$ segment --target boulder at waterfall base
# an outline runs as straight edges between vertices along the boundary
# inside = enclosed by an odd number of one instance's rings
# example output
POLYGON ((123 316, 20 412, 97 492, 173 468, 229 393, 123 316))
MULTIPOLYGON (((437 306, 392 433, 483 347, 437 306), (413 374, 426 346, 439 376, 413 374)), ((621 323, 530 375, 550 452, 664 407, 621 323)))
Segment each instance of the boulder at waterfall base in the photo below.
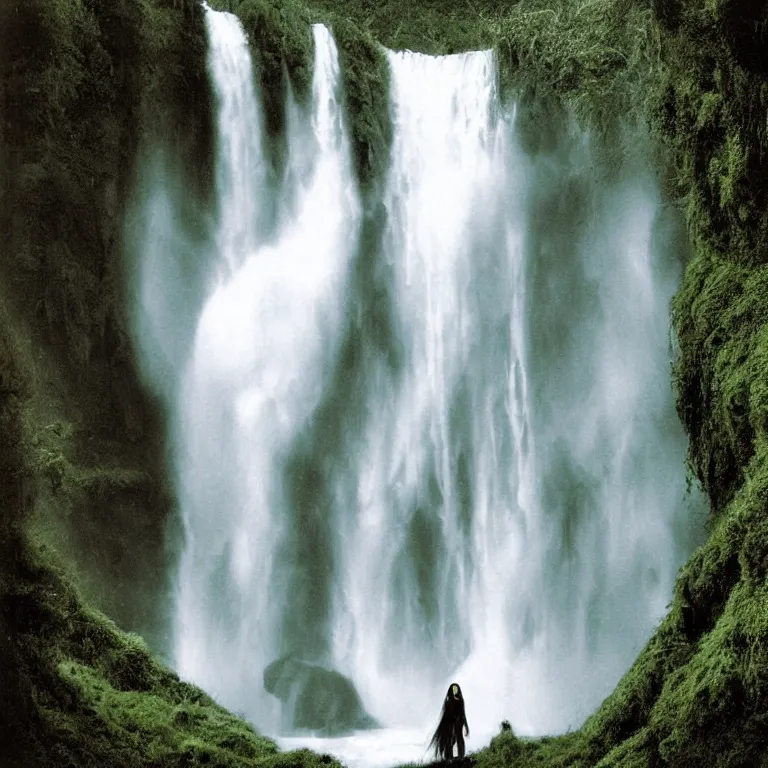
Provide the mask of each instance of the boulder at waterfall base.
POLYGON ((291 656, 284 656, 269 664, 264 672, 264 688, 293 709, 288 714, 288 726, 299 729, 307 729, 327 735, 335 735, 356 730, 376 727, 377 723, 365 710, 353 683, 349 679, 337 672, 318 665, 295 659, 291 656))

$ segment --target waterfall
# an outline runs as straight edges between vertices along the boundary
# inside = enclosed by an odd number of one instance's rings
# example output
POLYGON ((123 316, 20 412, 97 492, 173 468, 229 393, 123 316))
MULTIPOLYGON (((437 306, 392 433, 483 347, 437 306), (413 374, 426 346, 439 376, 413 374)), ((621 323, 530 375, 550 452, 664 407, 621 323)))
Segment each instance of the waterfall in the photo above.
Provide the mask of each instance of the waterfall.
POLYGON ((485 737, 507 716, 521 733, 553 732, 577 726, 612 689, 664 612, 687 541, 681 530, 688 515, 684 477, 685 439, 675 417, 669 380, 668 306, 679 277, 675 254, 656 241, 661 202, 655 183, 639 161, 615 181, 598 183, 589 138, 574 127, 556 150, 528 156, 519 141, 515 107, 505 112, 498 98, 494 57, 489 51, 442 57, 390 52, 394 144, 384 200, 388 221, 379 256, 389 277, 390 330, 400 361, 394 368, 372 352, 359 367, 366 383, 356 405, 366 422, 343 446, 343 470, 335 478, 336 536, 341 540, 333 617, 335 663, 357 682, 372 713, 389 725, 431 724, 448 683, 459 678, 485 737))
POLYGON ((149 376, 170 401, 176 485, 184 533, 176 579, 174 660, 178 671, 288 746, 305 743, 340 755, 352 766, 420 760, 449 682, 461 682, 473 731, 469 749, 484 745, 506 717, 518 733, 534 734, 575 728, 616 685, 666 610, 677 569, 692 546, 691 502, 685 495, 685 438, 674 411, 669 368, 669 301, 680 279, 679 261, 655 180, 639 148, 610 178, 598 174, 599 152, 576 124, 533 125, 525 107, 501 102, 494 55, 486 51, 439 57, 389 52, 393 149, 380 200, 362 202, 352 172, 336 48, 329 29, 315 25, 312 97, 306 110, 286 97, 287 167, 275 185, 264 153, 260 99, 245 35, 235 15, 207 10, 211 78, 217 97, 217 222, 205 260, 211 273, 184 347, 172 300, 150 286, 149 274, 177 275, 169 266, 179 239, 159 193, 147 196, 146 243, 140 258, 137 339, 149 376), (349 677, 382 729, 328 741, 288 731, 285 708, 263 688, 265 666, 286 653, 349 677))
POLYGON ((320 403, 327 375, 337 356, 348 262, 356 244, 358 212, 340 104, 338 59, 333 41, 325 27, 313 27, 315 51, 311 131, 293 124, 288 130, 301 147, 297 162, 310 155, 310 173, 290 167, 286 175, 297 183, 291 210, 282 216, 273 240, 256 247, 255 225, 263 192, 260 155, 257 97, 252 80, 250 56, 239 21, 232 15, 208 11, 213 81, 219 98, 219 195, 221 212, 216 241, 221 274, 199 317, 191 358, 181 380, 177 468, 179 493, 186 540, 178 574, 176 662, 180 674, 199 683, 235 710, 268 718, 273 711, 262 684, 263 669, 280 652, 283 616, 281 608, 289 599, 289 587, 277 556, 289 536, 290 501, 281 474, 295 438, 320 403))
POLYGON ((267 201, 263 197, 267 181, 267 166, 262 155, 262 139, 263 121, 254 83, 253 67, 247 39, 236 17, 227 13, 216 13, 206 7, 206 19, 211 51, 209 71, 215 86, 218 101, 217 128, 218 145, 216 182, 220 211, 220 220, 216 232, 216 250, 226 274, 236 270, 245 258, 253 252, 259 240, 259 223, 263 223, 267 201))
POLYGON ((349 450, 354 486, 339 529, 345 541, 336 602, 337 658, 361 685, 376 714, 389 723, 419 720, 470 651, 480 630, 475 621, 495 623, 500 640, 507 630, 498 624, 500 592, 486 589, 489 579, 509 583, 507 562, 516 561, 520 505, 510 508, 507 490, 523 498, 529 491, 529 452, 521 445, 527 435, 525 382, 510 376, 510 367, 521 366, 524 301, 520 276, 519 205, 505 194, 504 125, 499 118, 494 61, 489 52, 439 58, 406 53, 390 54, 394 143, 384 202, 388 221, 380 257, 391 275, 388 290, 394 313, 393 334, 403 361, 395 373, 373 362, 366 374, 369 418, 358 444, 349 450), (518 451, 504 453, 504 462, 494 461, 499 415, 509 424, 497 437, 515 440, 518 451), (497 540, 497 552, 488 550, 489 538, 497 540))

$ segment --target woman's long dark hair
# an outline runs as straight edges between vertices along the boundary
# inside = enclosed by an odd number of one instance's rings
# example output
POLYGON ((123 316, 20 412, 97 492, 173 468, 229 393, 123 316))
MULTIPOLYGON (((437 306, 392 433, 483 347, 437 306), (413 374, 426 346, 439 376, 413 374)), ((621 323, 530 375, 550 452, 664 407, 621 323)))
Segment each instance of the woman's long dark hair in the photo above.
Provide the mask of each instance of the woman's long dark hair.
POLYGON ((449 686, 448 691, 444 700, 440 720, 428 748, 434 747, 436 757, 448 760, 452 757, 453 744, 462 736, 462 729, 466 724, 465 704, 459 684, 454 683, 449 686))

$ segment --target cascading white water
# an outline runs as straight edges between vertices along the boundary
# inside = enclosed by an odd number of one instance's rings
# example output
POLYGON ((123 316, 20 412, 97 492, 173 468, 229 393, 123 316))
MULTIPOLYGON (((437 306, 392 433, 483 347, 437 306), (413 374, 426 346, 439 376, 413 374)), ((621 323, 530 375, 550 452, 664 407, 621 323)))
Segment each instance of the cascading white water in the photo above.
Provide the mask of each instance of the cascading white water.
POLYGON ((292 441, 320 402, 326 372, 332 367, 337 351, 348 262, 355 248, 358 216, 338 90, 338 61, 332 38, 323 26, 313 27, 315 47, 312 130, 290 127, 296 141, 307 143, 313 160, 310 174, 287 174, 304 185, 295 192, 293 214, 282 218, 274 240, 254 250, 253 222, 259 214, 261 146, 251 138, 260 128, 249 53, 236 16, 208 11, 213 78, 220 101, 219 179, 221 218, 217 243, 223 276, 208 299, 198 321, 193 353, 183 378, 179 403, 179 491, 186 541, 178 575, 176 660, 180 674, 203 685, 227 705, 250 715, 268 716, 272 709, 263 688, 262 671, 280 650, 281 596, 288 586, 276 577, 275 555, 287 532, 286 496, 278 475, 292 441))
POLYGON ((267 171, 262 148, 262 117, 254 82, 253 68, 247 40, 236 17, 230 14, 213 12, 206 7, 206 19, 211 51, 209 70, 215 86, 218 101, 217 118, 217 172, 216 177, 220 214, 220 220, 217 229, 217 253, 226 268, 223 274, 230 273, 238 268, 246 257, 252 253, 260 239, 258 223, 263 220, 264 196, 267 178, 267 171))
MULTIPOLYGON (((518 110, 502 108, 490 51, 442 57, 390 52, 393 147, 379 212, 362 211, 351 171, 335 47, 328 29, 316 25, 311 117, 289 100, 287 111, 287 166, 280 189, 268 187, 258 98, 246 39, 235 16, 209 11, 210 71, 218 99, 218 221, 211 260, 217 277, 199 313, 188 359, 168 358, 178 377, 173 396, 175 461, 185 540, 177 577, 175 659, 179 671, 272 735, 282 732, 279 703, 263 690, 262 674, 269 662, 288 652, 347 674, 383 729, 334 740, 285 735, 282 745, 306 744, 341 755, 350 765, 383 765, 421 759, 446 688, 454 678, 463 685, 476 749, 508 718, 519 733, 553 732, 577 725, 613 687, 664 612, 676 570, 690 546, 684 476, 685 441, 672 407, 667 348, 668 303, 679 278, 676 258, 659 227, 660 201, 653 177, 632 161, 609 183, 597 179, 589 139, 574 128, 533 153, 518 110), (374 238, 359 238, 364 213, 383 224, 374 238)), ((138 335, 151 376, 154 355, 179 345, 168 298, 149 288, 144 267, 138 335)), ((156 270, 163 255, 149 244, 142 262, 156 270)), ((150 214, 148 244, 168 221, 150 214)))
MULTIPOLYGON (((511 472, 519 481, 510 486, 523 495, 530 473, 520 470, 529 457, 520 451, 509 466, 497 466, 481 480, 482 494, 469 505, 466 497, 470 456, 461 450, 491 447, 475 424, 456 426, 455 418, 466 421, 467 413, 451 414, 457 407, 473 409, 472 419, 482 420, 507 389, 508 371, 496 369, 478 388, 467 376, 468 366, 474 365, 486 322, 492 334, 506 323, 516 335, 509 343, 516 361, 521 353, 520 324, 510 324, 510 313, 521 320, 520 287, 512 274, 520 262, 519 238, 510 226, 516 205, 504 196, 503 124, 498 121, 494 63, 490 52, 439 58, 403 53, 391 54, 394 143, 385 199, 389 222, 380 256, 392 273, 391 298, 395 308, 394 333, 402 353, 402 371, 389 377, 374 364, 369 372, 370 416, 355 455, 354 496, 339 531, 347 544, 342 553, 336 604, 336 660, 351 672, 377 716, 390 724, 419 721, 441 697, 436 691, 470 651, 476 633, 474 604, 496 617, 492 593, 479 585, 498 576, 499 559, 488 560, 484 540, 492 535, 513 563, 517 542, 508 532, 518 524, 507 508, 490 510, 498 481, 511 472), (499 281, 492 305, 482 306, 482 280, 491 270, 499 281), (501 241, 493 244, 486 235, 491 232, 501 241)), ((514 395, 510 404, 517 412, 525 393, 514 395)), ((515 417, 513 428, 525 429, 522 421, 515 417)))
MULTIPOLYGON (((394 143, 385 200, 389 223, 380 256, 391 274, 392 326, 402 364, 394 374, 372 355, 365 366, 367 417, 361 436, 347 443, 345 473, 335 482, 352 488, 336 494, 341 542, 334 614, 335 663, 355 680, 371 712, 390 726, 420 725, 418 743, 401 731, 399 760, 419 759, 445 689, 454 678, 462 682, 482 744, 507 716, 520 733, 553 732, 577 725, 615 685, 664 611, 687 542, 679 534, 679 521, 685 517, 684 440, 671 406, 667 344, 668 304, 678 278, 673 253, 654 264, 653 231, 660 201, 651 177, 636 170, 607 188, 595 186, 589 142, 575 134, 566 158, 526 158, 516 140, 515 113, 501 114, 492 54, 481 52, 438 58, 409 53, 390 54, 394 143), (547 223, 555 234, 532 229, 554 196, 560 208, 547 223), (555 161, 566 174, 546 189, 555 161)), ((351 760, 355 750, 345 739, 338 746, 351 760)))

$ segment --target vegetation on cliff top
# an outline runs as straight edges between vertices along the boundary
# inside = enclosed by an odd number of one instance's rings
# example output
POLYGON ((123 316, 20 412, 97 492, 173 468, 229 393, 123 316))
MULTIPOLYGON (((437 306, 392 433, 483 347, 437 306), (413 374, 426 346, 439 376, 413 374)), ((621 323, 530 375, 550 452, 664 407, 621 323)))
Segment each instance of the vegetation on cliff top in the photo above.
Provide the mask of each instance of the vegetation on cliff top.
POLYGON ((210 4, 212 8, 234 13, 239 17, 248 37, 259 75, 260 95, 264 105, 266 127, 277 168, 284 154, 284 107, 288 90, 301 103, 306 103, 310 93, 312 74, 313 49, 311 23, 324 23, 332 27, 342 70, 346 117, 350 127, 353 155, 358 179, 365 194, 375 191, 386 167, 391 137, 391 131, 388 115, 388 86, 389 74, 386 58, 379 42, 365 29, 351 22, 341 3, 320 5, 299 0, 280 2, 273 0, 214 0, 210 4))
MULTIPOLYGON (((496 49, 503 86, 516 90, 518 96, 554 94, 568 105, 579 119, 606 135, 623 119, 649 123, 661 136, 675 168, 670 193, 683 204, 692 236, 743 263, 756 264, 768 261, 768 182, 763 171, 768 149, 768 11, 764 5, 738 0, 654 0, 650 3, 635 0, 521 0, 511 3, 494 0, 476 0, 470 3, 396 0, 312 0, 310 4, 325 19, 345 17, 381 44, 394 49, 411 49, 435 55, 487 47, 496 49)), ((362 63, 351 61, 355 71, 362 63)))

